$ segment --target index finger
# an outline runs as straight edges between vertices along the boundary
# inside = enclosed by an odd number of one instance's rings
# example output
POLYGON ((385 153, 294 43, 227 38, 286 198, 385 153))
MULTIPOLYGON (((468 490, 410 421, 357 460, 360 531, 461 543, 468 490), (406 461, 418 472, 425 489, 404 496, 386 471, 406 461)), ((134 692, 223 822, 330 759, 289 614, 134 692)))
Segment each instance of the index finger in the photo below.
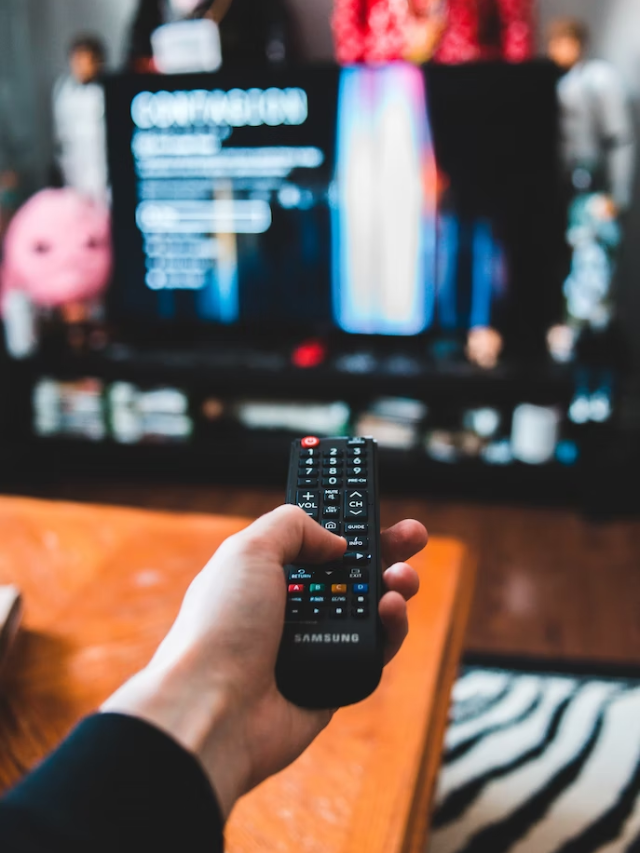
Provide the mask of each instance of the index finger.
POLYGON ((426 529, 420 522, 413 520, 404 520, 385 531, 381 535, 381 545, 383 560, 387 566, 406 561, 425 548, 428 541, 428 534, 426 529))

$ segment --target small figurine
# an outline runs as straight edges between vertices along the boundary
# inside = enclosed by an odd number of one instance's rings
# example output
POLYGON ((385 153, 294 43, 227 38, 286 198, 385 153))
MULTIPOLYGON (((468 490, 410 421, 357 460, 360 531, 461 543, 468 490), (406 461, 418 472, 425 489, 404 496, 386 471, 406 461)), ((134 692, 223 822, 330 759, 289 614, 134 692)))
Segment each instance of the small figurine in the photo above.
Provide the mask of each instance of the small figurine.
POLYGON ((83 324, 100 316, 100 299, 108 284, 112 266, 110 215, 107 207, 70 189, 46 189, 33 196, 15 215, 8 228, 4 243, 4 257, 0 275, 0 294, 8 349, 15 358, 25 357, 33 353, 37 346, 37 320, 58 312, 69 329, 70 336, 83 324))
POLYGON ((101 202, 106 202, 109 196, 104 92, 101 80, 106 60, 106 50, 100 38, 89 35, 83 35, 75 38, 69 47, 69 71, 56 82, 53 94, 53 122, 56 147, 57 162, 64 185, 72 188, 101 202))
POLYGON ((610 324, 613 314, 611 295, 618 251, 623 235, 619 219, 631 206, 634 177, 636 144, 630 107, 622 79, 616 69, 609 63, 588 57, 589 33, 586 25, 576 18, 553 20, 548 32, 548 55, 564 72, 557 89, 561 111, 562 148, 569 218, 567 241, 572 252, 571 271, 565 283, 566 311, 565 321, 549 330, 547 341, 551 355, 556 362, 568 362, 574 359, 579 338, 586 332, 602 333, 610 324))

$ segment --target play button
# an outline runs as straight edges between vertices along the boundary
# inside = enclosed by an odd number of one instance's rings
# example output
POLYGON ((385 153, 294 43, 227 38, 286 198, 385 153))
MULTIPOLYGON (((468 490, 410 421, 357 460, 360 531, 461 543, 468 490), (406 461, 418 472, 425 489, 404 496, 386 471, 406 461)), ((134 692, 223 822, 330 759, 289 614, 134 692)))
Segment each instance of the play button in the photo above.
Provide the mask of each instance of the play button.
POLYGON ((344 556, 344 562, 350 564, 358 564, 363 565, 369 563, 371 560, 371 555, 362 552, 354 551, 347 551, 344 556))

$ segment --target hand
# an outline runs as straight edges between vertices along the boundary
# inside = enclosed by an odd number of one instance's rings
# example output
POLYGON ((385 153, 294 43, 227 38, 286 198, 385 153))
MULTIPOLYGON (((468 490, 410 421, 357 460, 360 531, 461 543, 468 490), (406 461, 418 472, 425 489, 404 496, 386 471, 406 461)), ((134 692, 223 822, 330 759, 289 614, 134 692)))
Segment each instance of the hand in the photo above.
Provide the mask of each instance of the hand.
POLYGON ((492 369, 496 367, 503 348, 503 341, 502 337, 496 330, 489 327, 482 327, 478 326, 473 328, 469 331, 466 351, 468 359, 475 364, 483 369, 492 369))
MULTIPOLYGON (((101 710, 137 716, 164 730, 199 758, 213 785, 225 819, 239 797, 296 759, 331 720, 332 712, 304 710, 286 701, 276 687, 274 670, 282 632, 286 595, 283 566, 295 562, 322 563, 340 559, 346 548, 345 540, 328 532, 297 507, 284 505, 225 541, 190 586, 177 619, 147 667, 135 676, 104 704, 101 710)), ((404 521, 382 534, 382 554, 386 570, 383 576, 387 591, 380 600, 379 612, 386 634, 385 664, 398 652, 408 631, 406 601, 418 592, 419 581, 416 572, 404 562, 427 545, 427 531, 417 521, 404 521)))

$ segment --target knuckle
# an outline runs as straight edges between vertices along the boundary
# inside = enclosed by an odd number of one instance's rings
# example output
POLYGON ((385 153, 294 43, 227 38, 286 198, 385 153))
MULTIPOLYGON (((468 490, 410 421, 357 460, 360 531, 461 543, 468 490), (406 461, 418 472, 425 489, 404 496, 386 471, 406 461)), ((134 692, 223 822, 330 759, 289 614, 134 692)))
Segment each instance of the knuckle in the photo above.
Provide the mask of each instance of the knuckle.
POLYGON ((281 516, 286 519, 289 518, 293 520, 295 519, 304 522, 307 517, 306 513, 298 506, 291 504, 284 504, 273 511, 273 515, 281 516))

